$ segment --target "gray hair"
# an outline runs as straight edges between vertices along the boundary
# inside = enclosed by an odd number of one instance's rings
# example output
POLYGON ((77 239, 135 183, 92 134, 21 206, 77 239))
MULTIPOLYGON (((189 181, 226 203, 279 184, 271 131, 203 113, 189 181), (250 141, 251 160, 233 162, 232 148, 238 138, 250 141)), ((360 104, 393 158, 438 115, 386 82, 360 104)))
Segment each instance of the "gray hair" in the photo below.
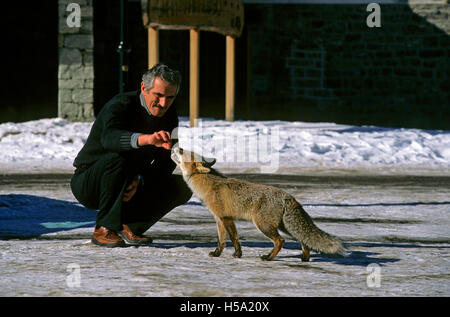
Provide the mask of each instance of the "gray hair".
POLYGON ((179 71, 171 69, 167 65, 159 63, 155 65, 150 69, 145 72, 142 77, 142 81, 144 82, 147 91, 153 87, 154 81, 156 77, 160 78, 164 81, 170 84, 177 86, 176 94, 178 94, 180 88, 181 82, 181 74, 179 71))

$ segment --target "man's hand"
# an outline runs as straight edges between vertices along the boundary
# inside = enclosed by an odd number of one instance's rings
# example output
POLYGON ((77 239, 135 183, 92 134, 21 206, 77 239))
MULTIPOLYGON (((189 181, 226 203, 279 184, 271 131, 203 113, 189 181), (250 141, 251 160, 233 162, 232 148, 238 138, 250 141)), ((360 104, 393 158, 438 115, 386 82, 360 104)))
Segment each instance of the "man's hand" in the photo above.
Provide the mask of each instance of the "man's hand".
POLYGON ((139 136, 138 139, 138 143, 137 141, 138 146, 151 145, 157 146, 158 147, 162 147, 167 150, 170 150, 172 145, 171 137, 169 132, 165 131, 160 131, 152 134, 144 134, 139 136))
POLYGON ((156 132, 150 136, 153 136, 153 145, 157 146, 158 147, 162 147, 167 150, 170 150, 172 145, 170 133, 166 131, 158 131, 160 132, 156 132))
POLYGON ((124 192, 122 199, 123 202, 128 202, 135 194, 137 190, 140 180, 138 176, 136 176, 127 186, 124 192))

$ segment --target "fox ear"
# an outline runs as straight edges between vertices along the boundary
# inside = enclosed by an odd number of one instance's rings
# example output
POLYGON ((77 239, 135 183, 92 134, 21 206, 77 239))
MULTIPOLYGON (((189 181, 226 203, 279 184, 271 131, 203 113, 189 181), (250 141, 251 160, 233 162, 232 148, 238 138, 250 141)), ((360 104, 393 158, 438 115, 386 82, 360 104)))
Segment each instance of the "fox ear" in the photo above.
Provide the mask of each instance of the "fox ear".
POLYGON ((202 173, 206 174, 211 172, 210 168, 203 166, 202 163, 196 163, 196 169, 198 173, 202 173))

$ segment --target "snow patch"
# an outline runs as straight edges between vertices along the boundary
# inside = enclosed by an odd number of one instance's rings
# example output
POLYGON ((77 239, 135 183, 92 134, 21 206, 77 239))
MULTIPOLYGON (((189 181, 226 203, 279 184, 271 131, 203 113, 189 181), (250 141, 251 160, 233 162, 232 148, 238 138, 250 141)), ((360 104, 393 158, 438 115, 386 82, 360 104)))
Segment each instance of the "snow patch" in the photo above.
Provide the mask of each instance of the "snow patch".
MULTIPOLYGON (((178 132, 181 146, 217 159, 216 167, 235 172, 258 171, 265 167, 271 172, 288 173, 311 169, 384 170, 400 170, 405 172, 434 170, 447 174, 450 167, 450 131, 392 128, 386 128, 371 126, 353 126, 330 123, 317 123, 270 121, 241 121, 229 122, 222 120, 202 119, 198 128, 189 128, 189 118, 181 117, 178 132)), ((87 139, 92 123, 70 122, 60 118, 51 118, 19 123, 0 123, 0 171, 5 173, 22 172, 55 171, 71 172, 73 160, 87 139)))

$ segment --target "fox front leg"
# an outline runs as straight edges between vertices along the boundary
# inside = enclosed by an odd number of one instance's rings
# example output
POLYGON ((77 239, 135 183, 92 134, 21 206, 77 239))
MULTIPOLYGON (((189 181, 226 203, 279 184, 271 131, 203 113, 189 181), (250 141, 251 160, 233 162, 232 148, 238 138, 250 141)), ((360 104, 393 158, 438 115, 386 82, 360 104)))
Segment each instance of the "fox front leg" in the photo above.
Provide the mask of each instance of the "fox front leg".
POLYGON ((238 258, 242 257, 242 252, 240 243, 239 242, 237 230, 235 225, 232 219, 230 218, 223 218, 222 220, 225 227, 233 243, 235 250, 234 254, 233 252, 233 257, 238 258))
POLYGON ((217 229, 218 237, 218 243, 217 248, 213 251, 209 253, 209 256, 214 257, 219 257, 221 254, 225 246, 226 232, 226 230, 223 222, 219 217, 215 216, 217 229))

